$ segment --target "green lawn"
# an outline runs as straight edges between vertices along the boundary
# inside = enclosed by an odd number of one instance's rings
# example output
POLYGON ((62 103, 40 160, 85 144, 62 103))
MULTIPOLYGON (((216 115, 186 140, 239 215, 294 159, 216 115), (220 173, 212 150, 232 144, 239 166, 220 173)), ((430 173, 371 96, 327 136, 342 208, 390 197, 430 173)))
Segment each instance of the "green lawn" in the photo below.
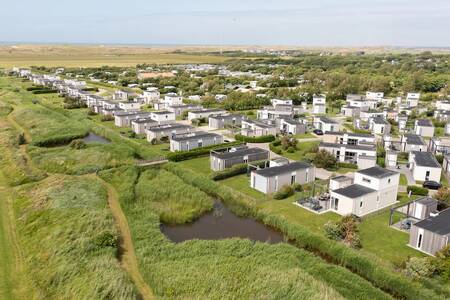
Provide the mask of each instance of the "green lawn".
POLYGON ((295 138, 300 139, 316 138, 316 136, 308 132, 308 133, 294 135, 295 138))
POLYGON ((210 163, 210 159, 208 155, 207 157, 193 158, 195 159, 186 160, 179 163, 181 165, 201 174, 206 175, 207 175, 211 174, 210 163))
POLYGON ((300 140, 297 145, 297 148, 295 152, 291 153, 281 150, 281 146, 277 147, 278 148, 282 151, 281 155, 292 160, 297 160, 295 161, 303 160, 305 155, 305 154, 309 153, 314 150, 314 148, 318 146, 320 142, 318 141, 307 142, 303 142, 300 140))
POLYGON ((400 179, 399 184, 403 186, 407 186, 408 184, 408 182, 406 176, 404 174, 400 174, 400 179))
MULTIPOLYGON (((409 256, 424 256, 423 254, 407 246, 409 239, 409 234, 390 227, 389 226, 389 222, 390 208, 381 211, 375 214, 365 217, 360 225, 360 235, 363 248, 362 251, 370 253, 393 263, 399 263, 404 260, 409 256)), ((399 194, 398 198, 401 203, 405 203, 412 200, 408 198, 406 194, 399 194)))

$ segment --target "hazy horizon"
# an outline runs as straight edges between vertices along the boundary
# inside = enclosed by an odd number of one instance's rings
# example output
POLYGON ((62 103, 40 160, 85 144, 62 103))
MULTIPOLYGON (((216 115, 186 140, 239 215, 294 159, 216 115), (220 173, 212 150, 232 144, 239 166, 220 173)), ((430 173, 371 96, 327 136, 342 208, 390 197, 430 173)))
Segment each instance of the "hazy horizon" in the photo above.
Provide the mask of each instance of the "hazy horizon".
POLYGON ((419 48, 424 47, 435 48, 450 47, 450 37, 447 32, 450 27, 450 1, 442 0, 433 0, 426 2, 419 0, 373 0, 363 1, 349 0, 335 1, 327 0, 305 1, 281 0, 276 3, 261 3, 255 0, 240 1, 214 2, 203 0, 190 1, 170 0, 154 3, 142 0, 132 0, 125 2, 100 0, 96 1, 78 0, 76 4, 53 0, 41 2, 26 0, 19 0, 3 4, 0 14, 0 39, 4 43, 57 44, 160 45, 194 45, 217 46, 222 45, 253 46, 348 47, 392 47, 419 48))

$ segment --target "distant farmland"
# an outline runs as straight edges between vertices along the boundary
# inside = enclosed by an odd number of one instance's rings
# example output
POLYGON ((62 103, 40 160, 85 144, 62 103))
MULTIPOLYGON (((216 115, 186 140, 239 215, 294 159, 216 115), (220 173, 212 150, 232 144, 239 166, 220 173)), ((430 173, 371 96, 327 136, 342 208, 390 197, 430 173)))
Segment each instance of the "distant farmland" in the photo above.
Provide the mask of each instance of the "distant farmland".
POLYGON ((27 67, 44 65, 48 67, 55 67, 59 66, 72 67, 99 67, 105 65, 126 67, 144 63, 153 64, 203 63, 219 63, 223 62, 228 58, 202 54, 190 54, 176 53, 175 50, 181 50, 174 48, 165 48, 159 47, 155 48, 135 47, 116 47, 110 46, 106 47, 98 46, 59 46, 25 45, 23 46, 0 46, 0 68, 10 68, 14 66, 27 67))

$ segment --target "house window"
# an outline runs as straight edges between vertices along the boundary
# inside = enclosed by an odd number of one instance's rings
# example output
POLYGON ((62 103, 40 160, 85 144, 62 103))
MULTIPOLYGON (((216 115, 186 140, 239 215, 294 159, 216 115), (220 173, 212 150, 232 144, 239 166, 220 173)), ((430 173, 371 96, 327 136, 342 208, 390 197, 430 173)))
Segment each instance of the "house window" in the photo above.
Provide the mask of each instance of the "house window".
POLYGON ((419 234, 417 246, 417 248, 421 248, 422 244, 423 235, 421 234, 419 234))
POLYGON ((275 189, 277 192, 278 188, 278 177, 275 177, 275 189))
POLYGON ((338 198, 335 198, 334 205, 334 210, 338 210, 338 206, 339 200, 338 198))
POLYGON ((362 200, 360 203, 360 208, 362 208, 363 204, 362 200))
POLYGON ((388 179, 388 183, 392 182, 391 181, 391 179, 388 179))
POLYGON ((362 181, 363 179, 363 182, 371 183, 371 180, 367 178, 363 177, 362 181))
POLYGON ((198 147, 203 147, 203 142, 202 141, 198 141, 198 147))
POLYGON ((426 171, 425 181, 426 179, 426 181, 429 180, 430 172, 431 171, 426 171))
POLYGON ((291 185, 293 185, 296 181, 296 175, 291 175, 291 185))

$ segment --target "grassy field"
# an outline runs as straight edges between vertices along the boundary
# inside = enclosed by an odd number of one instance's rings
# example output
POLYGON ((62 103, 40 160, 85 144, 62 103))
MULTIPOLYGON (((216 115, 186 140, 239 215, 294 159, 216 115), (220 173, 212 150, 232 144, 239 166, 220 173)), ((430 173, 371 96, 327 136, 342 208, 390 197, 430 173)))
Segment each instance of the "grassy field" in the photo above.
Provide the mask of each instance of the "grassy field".
POLYGON ((220 63, 226 61, 225 57, 205 55, 195 55, 174 53, 174 48, 119 47, 85 46, 31 46, 24 45, 15 47, 4 46, 0 47, 0 67, 9 68, 16 66, 22 67, 37 66, 45 65, 47 67, 100 67, 105 65, 122 67, 133 66, 144 63, 151 64, 171 64, 194 63, 220 63))
MULTIPOLYGON (((140 197, 135 183, 137 178, 147 181, 147 178, 134 169, 119 168, 119 169, 104 171, 99 174, 114 186, 119 193, 121 203, 128 218, 138 258, 144 277, 153 288, 158 296, 172 298, 196 298, 221 299, 225 296, 232 298, 301 298, 340 299, 342 296, 349 299, 365 298, 378 299, 385 299, 389 297, 366 282, 343 268, 327 264, 326 262, 304 251, 287 244, 272 245, 245 240, 231 239, 220 241, 204 241, 194 240, 178 244, 171 243, 162 235, 159 229, 161 214, 156 214, 155 210, 151 209, 153 200, 150 196, 140 197)), ((175 194, 171 194, 179 197, 179 201, 197 201, 175 194)), ((160 201, 160 205, 171 205, 172 200, 160 201)), ((179 210, 189 210, 189 206, 183 205, 179 210)), ((177 188, 182 189, 183 183, 176 183, 177 188)), ((179 213, 171 210, 172 215, 179 213)), ((151 195, 150 189, 144 189, 151 195)))

